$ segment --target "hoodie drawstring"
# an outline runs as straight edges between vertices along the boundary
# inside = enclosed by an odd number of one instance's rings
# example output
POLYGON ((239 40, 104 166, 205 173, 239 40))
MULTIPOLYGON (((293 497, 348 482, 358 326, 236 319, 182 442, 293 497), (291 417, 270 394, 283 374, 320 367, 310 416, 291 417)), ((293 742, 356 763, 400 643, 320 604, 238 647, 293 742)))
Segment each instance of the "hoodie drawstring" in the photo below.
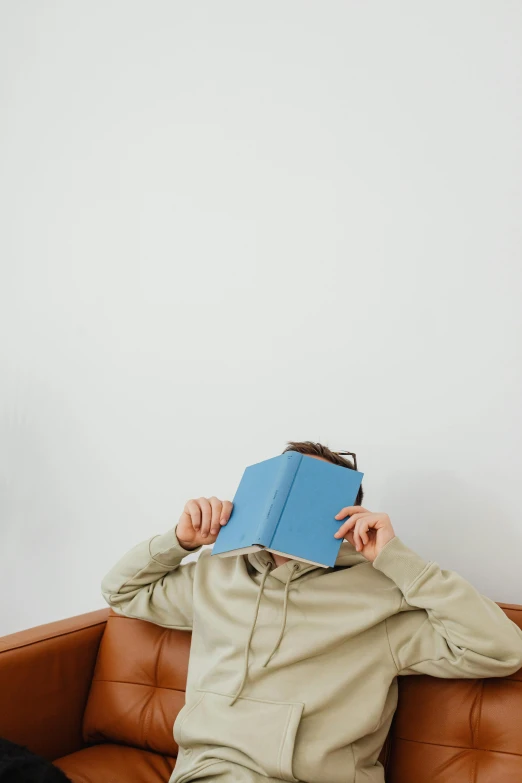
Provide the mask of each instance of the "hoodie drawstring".
MULTIPOLYGON (((265 568, 259 588, 253 619, 245 648, 243 673, 241 683, 238 690, 229 705, 232 706, 241 694, 247 678, 248 668, 249 653, 251 641, 257 620, 260 602, 266 579, 272 567, 272 563, 268 562, 265 568)), ((293 563, 285 586, 283 613, 283 619, 279 636, 275 645, 272 651, 266 660, 261 667, 266 667, 268 663, 278 648, 284 633, 286 622, 289 586, 294 573, 299 567, 297 563, 293 563)))
POLYGON ((283 621, 281 627, 280 633, 276 643, 272 651, 266 660, 262 665, 262 667, 266 667, 272 657, 278 648, 284 633, 286 622, 287 613, 288 593, 290 585, 291 580, 294 572, 299 567, 294 563, 285 586, 284 600, 283 613, 283 621))

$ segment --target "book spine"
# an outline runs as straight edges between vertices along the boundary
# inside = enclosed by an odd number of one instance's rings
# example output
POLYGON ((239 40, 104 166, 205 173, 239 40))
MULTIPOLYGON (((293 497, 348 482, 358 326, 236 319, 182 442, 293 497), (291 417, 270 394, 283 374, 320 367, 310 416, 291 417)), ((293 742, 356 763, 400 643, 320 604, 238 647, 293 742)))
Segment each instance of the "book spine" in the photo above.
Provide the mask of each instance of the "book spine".
POLYGON ((287 452, 287 460, 282 463, 282 469, 276 480, 274 490, 268 502, 266 511, 259 524, 255 539, 253 543, 260 544, 264 546, 270 546, 275 531, 281 516, 303 456, 302 454, 295 452, 287 452))

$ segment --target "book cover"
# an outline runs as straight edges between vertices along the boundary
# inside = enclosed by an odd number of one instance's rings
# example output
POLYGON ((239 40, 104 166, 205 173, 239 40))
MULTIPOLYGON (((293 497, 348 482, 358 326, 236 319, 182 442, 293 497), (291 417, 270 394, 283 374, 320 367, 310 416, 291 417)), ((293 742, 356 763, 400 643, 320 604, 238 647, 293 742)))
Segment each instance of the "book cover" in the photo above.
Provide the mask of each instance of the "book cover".
POLYGON ((293 451, 289 451, 276 457, 246 467, 233 500, 233 511, 226 525, 220 529, 211 555, 233 556, 265 548, 270 551, 284 556, 327 567, 334 565, 342 540, 333 537, 343 521, 334 518, 341 508, 354 504, 365 473, 340 466, 293 451))

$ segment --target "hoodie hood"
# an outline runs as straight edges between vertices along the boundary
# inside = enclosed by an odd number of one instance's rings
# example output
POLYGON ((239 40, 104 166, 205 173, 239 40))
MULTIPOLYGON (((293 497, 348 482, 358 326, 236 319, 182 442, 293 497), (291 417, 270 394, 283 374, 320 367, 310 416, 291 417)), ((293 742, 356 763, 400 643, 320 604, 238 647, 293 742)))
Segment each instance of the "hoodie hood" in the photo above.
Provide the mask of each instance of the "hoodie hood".
POLYGON ((287 581, 289 572, 293 570, 294 574, 291 579, 297 579, 304 574, 313 571, 317 571, 318 575, 340 567, 350 567, 362 562, 368 562, 366 558, 360 553, 356 551, 355 547, 348 541, 343 541, 340 547, 334 566, 330 567, 319 566, 301 561, 292 559, 277 567, 272 555, 269 551, 264 549, 249 553, 245 557, 254 569, 262 574, 266 568, 268 562, 271 564, 271 568, 272 576, 283 583, 287 581))
POLYGON ((285 585, 283 597, 283 619, 278 637, 270 654, 261 666, 266 667, 280 645, 285 630, 287 613, 288 595, 291 583, 296 581, 306 574, 310 574, 315 577, 338 568, 347 568, 362 562, 368 562, 364 556, 356 551, 355 547, 348 541, 343 541, 333 567, 326 567, 291 559, 282 564, 277 566, 271 553, 265 549, 252 552, 243 556, 253 568, 262 575, 258 590, 257 600, 253 612, 253 617, 245 647, 243 662, 243 674, 240 685, 230 704, 231 707, 241 694, 247 679, 249 654, 251 641, 254 631, 264 587, 269 574, 285 585))

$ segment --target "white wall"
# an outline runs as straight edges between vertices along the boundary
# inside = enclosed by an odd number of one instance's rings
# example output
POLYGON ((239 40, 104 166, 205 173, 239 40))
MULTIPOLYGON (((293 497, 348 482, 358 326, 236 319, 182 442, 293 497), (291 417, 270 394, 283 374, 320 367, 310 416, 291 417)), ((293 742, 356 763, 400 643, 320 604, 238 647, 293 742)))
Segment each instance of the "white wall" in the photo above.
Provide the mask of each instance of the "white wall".
POLYGON ((0 489, 1 634, 103 607, 100 580, 115 561, 136 543, 175 524, 187 498, 198 494, 232 497, 245 465, 281 453, 287 439, 311 439, 358 452, 367 508, 389 512, 397 534, 423 556, 458 571, 494 600, 522 603, 521 440, 522 357, 521 352, 522 4, 506 0, 433 2, 241 2, 19 1, 0 5, 1 124, 0 489))

